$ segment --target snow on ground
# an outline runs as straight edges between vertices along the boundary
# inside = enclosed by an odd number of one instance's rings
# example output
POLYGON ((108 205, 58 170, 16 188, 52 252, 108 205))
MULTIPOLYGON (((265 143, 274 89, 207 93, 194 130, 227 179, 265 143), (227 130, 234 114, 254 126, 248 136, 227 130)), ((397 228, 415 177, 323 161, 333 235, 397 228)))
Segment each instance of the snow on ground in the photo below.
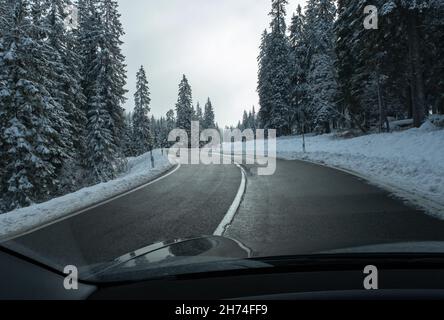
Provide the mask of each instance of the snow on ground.
MULTIPOLYGON (((420 128, 400 132, 368 135, 350 139, 338 138, 335 134, 306 137, 306 153, 302 152, 302 136, 277 139, 277 157, 289 160, 298 159, 311 161, 333 167, 344 169, 361 176, 372 183, 385 188, 414 204, 423 208, 436 217, 444 219, 444 130, 440 130, 428 121, 420 128)), ((253 145, 250 141, 247 145, 247 152, 252 153, 253 145)), ((235 149, 236 153, 240 152, 241 144, 236 144, 235 149)))
POLYGON ((28 231, 45 224, 67 216, 71 214, 128 191, 146 183, 168 170, 174 166, 169 162, 166 151, 163 156, 160 149, 153 152, 154 158, 154 169, 151 165, 151 158, 149 153, 135 158, 128 158, 128 170, 118 178, 108 182, 85 188, 73 193, 57 198, 51 200, 47 202, 16 210, 0 215, 0 239, 8 238, 28 231))

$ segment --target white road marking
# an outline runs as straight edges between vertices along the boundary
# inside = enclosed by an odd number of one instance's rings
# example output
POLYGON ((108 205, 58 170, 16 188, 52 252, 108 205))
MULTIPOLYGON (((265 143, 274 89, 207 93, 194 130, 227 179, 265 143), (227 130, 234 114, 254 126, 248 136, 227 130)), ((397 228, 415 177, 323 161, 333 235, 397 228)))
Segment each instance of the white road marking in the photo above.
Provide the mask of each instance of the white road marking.
POLYGON ((236 166, 241 169, 242 178, 241 183, 236 196, 232 204, 228 210, 222 221, 216 230, 213 235, 216 236, 223 236, 223 235, 226 231, 227 227, 233 222, 235 215, 241 203, 244 194, 246 189, 246 175, 244 170, 240 165, 236 163, 236 166))
POLYGON ((66 216, 54 220, 48 223, 43 224, 37 227, 31 229, 27 231, 8 237, 4 239, 0 239, 0 242, 5 242, 13 240, 24 236, 40 230, 74 217, 88 211, 101 206, 137 191, 155 183, 160 181, 173 174, 180 169, 181 165, 179 162, 176 167, 171 171, 147 183, 136 188, 120 194, 98 203, 66 216))

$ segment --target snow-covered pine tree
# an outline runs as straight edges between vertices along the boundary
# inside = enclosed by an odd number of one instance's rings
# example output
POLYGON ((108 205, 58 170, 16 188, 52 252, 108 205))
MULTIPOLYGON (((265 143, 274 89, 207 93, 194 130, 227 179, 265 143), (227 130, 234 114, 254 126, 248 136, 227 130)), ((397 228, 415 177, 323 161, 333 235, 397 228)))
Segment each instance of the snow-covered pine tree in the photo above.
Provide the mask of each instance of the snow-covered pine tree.
MULTIPOLYGON (((345 114, 347 113, 356 118, 360 118, 362 113, 363 109, 359 102, 358 97, 353 93, 352 84, 353 76, 356 71, 358 61, 354 55, 353 50, 359 40, 358 36, 362 30, 362 16, 358 13, 360 12, 362 3, 358 1, 348 0, 339 0, 337 6, 338 17, 335 24, 335 30, 337 41, 335 49, 336 55, 335 65, 337 70, 338 78, 338 108, 345 114)), ((358 123, 360 126, 363 120, 359 119, 358 123)))
POLYGON ((192 98, 192 90, 187 79, 184 74, 179 86, 178 100, 176 104, 176 108, 177 118, 176 117, 177 128, 185 130, 191 138, 191 122, 194 114, 192 98))
POLYGON ((291 129, 293 114, 290 101, 291 94, 290 81, 291 75, 290 52, 290 46, 288 38, 286 34, 287 29, 285 20, 286 16, 286 10, 287 0, 272 0, 272 9, 270 13, 272 20, 270 25, 271 31, 267 38, 268 55, 270 60, 269 64, 270 90, 269 102, 271 106, 271 117, 270 126, 277 130, 277 135, 287 135, 291 133, 291 129))
MULTIPOLYGON (((122 52, 121 47, 123 43, 121 39, 124 34, 123 26, 120 21, 121 16, 118 10, 118 2, 115 0, 99 0, 99 11, 101 14, 101 32, 100 47, 103 57, 106 62, 105 75, 105 82, 102 84, 103 94, 108 111, 113 121, 111 125, 111 129, 113 134, 114 142, 118 149, 121 145, 121 141, 124 118, 123 116, 124 110, 122 106, 126 99, 125 95, 127 91, 125 88, 126 82, 126 71, 125 58, 122 52)), ((116 156, 120 156, 118 153, 116 156)))
POLYGON ((440 96, 439 81, 436 72, 440 60, 438 47, 440 30, 442 26, 433 17, 443 11, 434 1, 425 1, 409 2, 398 0, 357 1, 341 0, 338 4, 338 17, 335 27, 338 40, 336 48, 341 111, 345 110, 352 118, 353 124, 359 126, 366 131, 382 124, 386 115, 400 119, 414 117, 417 126, 421 123, 422 114, 428 114, 430 106, 439 104, 440 96), (366 5, 376 5, 379 10, 379 30, 365 30, 362 26, 363 11, 366 5), (409 20, 413 14, 419 22, 416 28, 412 29, 409 20), (423 105, 421 95, 423 87, 425 94, 425 109, 420 107, 418 112, 418 105, 423 105), (419 59, 413 59, 414 52, 419 59), (415 70, 420 70, 418 74, 415 70))
POLYGON ((13 0, 0 0, 0 36, 1 38, 6 31, 7 31, 10 26, 11 21, 7 21, 10 19, 8 12, 10 6, 13 5, 13 0))
POLYGON ((71 0, 46 0, 48 9, 48 13, 45 18, 44 23, 47 37, 50 45, 55 49, 53 61, 59 61, 64 67, 56 70, 59 84, 54 95, 55 100, 62 105, 68 116, 69 134, 73 146, 69 153, 70 157, 73 161, 65 162, 62 180, 64 185, 62 191, 72 191, 78 188, 78 184, 81 177, 78 174, 79 170, 85 150, 85 126, 86 120, 85 111, 85 104, 86 100, 81 87, 82 76, 80 72, 82 64, 81 57, 75 51, 76 47, 76 39, 72 30, 68 29, 66 24, 66 20, 68 16, 67 8, 72 5, 71 0))
POLYGON ((164 148, 168 147, 168 136, 169 132, 167 128, 167 123, 165 118, 163 117, 161 117, 158 122, 159 124, 158 144, 158 147, 163 149, 164 148))
POLYGON ((253 106, 252 111, 252 128, 255 133, 258 127, 258 124, 256 111, 255 106, 253 106))
POLYGON ((86 161, 86 166, 92 183, 105 182, 115 178, 120 168, 121 163, 116 156, 120 155, 119 148, 115 143, 114 132, 111 128, 113 127, 113 120, 109 112, 104 95, 103 84, 106 80, 107 76, 105 70, 108 61, 101 50, 97 55, 95 62, 96 81, 89 90, 91 90, 91 97, 88 97, 87 112, 86 161))
POLYGON ((206 129, 214 129, 216 128, 215 121, 215 114, 214 109, 211 102, 210 98, 208 98, 206 103, 203 117, 203 127, 206 129))
POLYGON ((87 133, 86 138, 86 169, 92 173, 87 176, 95 182, 104 182, 116 177, 119 171, 123 170, 125 163, 122 148, 122 141, 124 129, 124 113, 121 105, 124 101, 126 77, 124 59, 120 47, 122 43, 120 39, 123 34, 123 30, 119 20, 120 16, 117 3, 112 0, 83 0, 79 5, 79 40, 80 52, 84 59, 84 75, 83 87, 86 98, 87 133))
POLYGON ((430 10, 425 22, 427 28, 425 34, 428 51, 426 49, 424 60, 425 66, 426 88, 427 90, 428 104, 432 106, 431 110, 433 114, 444 114, 444 78, 442 75, 444 68, 444 2, 442 1, 435 0, 435 6, 430 10))
POLYGON ((175 113, 173 109, 170 109, 166 114, 166 125, 168 132, 172 131, 175 127, 177 122, 175 117, 175 113))
MULTIPOLYGON (((442 23, 443 6, 442 1, 428 0, 417 0, 413 1, 401 0, 381 0, 381 12, 382 16, 389 19, 393 27, 389 32, 392 39, 396 39, 398 43, 406 43, 405 57, 407 74, 407 78, 409 83, 410 107, 415 126, 419 127, 429 113, 431 104, 427 101, 430 96, 430 89, 426 87, 428 72, 426 68, 425 60, 430 44, 431 37, 429 36, 434 29, 429 19, 432 15, 436 14, 441 17, 441 24, 440 29, 442 30, 443 21, 442 23)), ((432 69, 436 69, 435 61, 432 69)))
POLYGON ((272 112, 271 95, 272 81, 270 69, 270 64, 271 58, 269 42, 269 35, 267 30, 265 30, 262 35, 261 39, 260 52, 258 58, 258 76, 257 93, 258 91, 260 109, 259 110, 260 126, 265 129, 270 128, 271 124, 271 110, 272 112))
POLYGON ((199 121, 202 125, 203 119, 203 112, 199 102, 197 102, 195 111, 195 115, 194 119, 195 121, 199 121))
POLYGON ((241 125, 241 129, 243 130, 248 129, 250 129, 250 126, 248 113, 245 109, 244 111, 241 125))
POLYGON ((136 153, 134 149, 133 127, 133 120, 132 113, 130 112, 125 112, 124 116, 125 118, 124 124, 125 122, 123 141, 123 150, 125 157, 132 157, 136 156, 136 153))
POLYGON ((175 117, 175 113, 173 109, 171 109, 166 113, 165 122, 165 147, 170 147, 171 143, 171 142, 168 141, 169 135, 170 132, 176 128, 176 124, 177 122, 175 117))
POLYGON ((290 96, 291 107, 293 111, 293 119, 292 123, 296 122, 298 131, 301 132, 305 131, 305 123, 304 125, 307 110, 304 110, 304 99, 306 99, 307 81, 307 77, 309 66, 308 61, 308 50, 304 31, 305 17, 299 4, 295 15, 293 15, 289 29, 290 33, 290 42, 291 48, 290 61, 292 70, 291 79, 291 98, 290 96))
POLYGON ((307 20, 305 33, 307 38, 307 44, 309 49, 310 65, 307 80, 307 106, 315 129, 319 132, 328 133, 331 129, 331 125, 335 119, 337 111, 336 107, 337 87, 337 79, 335 65, 335 44, 334 21, 336 13, 336 8, 333 0, 309 0, 306 9, 306 18, 307 20))
POLYGON ((158 141, 159 135, 159 121, 152 115, 149 121, 151 131, 150 133, 152 137, 152 141, 151 150, 158 146, 159 139, 158 141))
POLYGON ((309 110, 313 112, 314 128, 316 132, 323 133, 330 133, 332 120, 336 115, 334 111, 336 107, 335 100, 337 89, 335 70, 332 66, 332 61, 330 56, 323 54, 314 54, 312 59, 308 77, 308 84, 309 110))
MULTIPOLYGON (((7 120, 6 105, 3 104, 4 98, 9 95, 9 92, 7 80, 7 76, 4 63, 2 56, 4 53, 4 47, 6 44, 6 40, 5 35, 12 29, 14 15, 12 14, 11 9, 14 5, 14 0, 1 0, 0 3, 0 163, 6 164, 7 158, 7 149, 2 128, 6 128, 7 120)), ((7 190, 6 169, 4 165, 0 165, 0 213, 5 212, 6 210, 6 203, 3 198, 7 190)))
POLYGON ((2 124, 0 133, 2 165, 2 192, 6 205, 6 210, 10 210, 46 200, 59 192, 60 186, 59 178, 63 162, 67 160, 70 146, 69 135, 65 129, 69 126, 64 108, 51 95, 56 92, 59 84, 57 80, 57 71, 64 68, 54 57, 54 49, 49 44, 45 36, 45 30, 42 19, 47 13, 43 4, 39 1, 33 1, 32 6, 28 0, 18 0, 9 6, 6 14, 9 25, 1 38, 0 63, 0 104, 2 108, 2 124))
POLYGON ((199 102, 197 102, 196 105, 196 107, 193 112, 193 121, 198 121, 199 123, 199 130, 201 131, 205 129, 203 125, 203 111, 201 107, 199 102))
POLYGON ((146 73, 142 65, 136 76, 136 91, 134 95, 135 107, 133 117, 133 126, 134 149, 137 155, 141 155, 152 149, 153 143, 153 135, 150 126, 150 120, 148 115, 150 111, 150 95, 146 73))
MULTIPOLYGON (((100 18, 97 6, 97 0, 79 0, 77 5, 78 9, 78 26, 77 30, 74 30, 76 37, 76 53, 79 54, 83 62, 81 67, 82 81, 82 89, 87 103, 89 102, 94 93, 93 90, 96 76, 95 71, 94 64, 97 58, 97 54, 99 50, 99 39, 101 31, 100 24, 100 18)), ((85 112, 87 112, 87 106, 85 103, 85 112)))

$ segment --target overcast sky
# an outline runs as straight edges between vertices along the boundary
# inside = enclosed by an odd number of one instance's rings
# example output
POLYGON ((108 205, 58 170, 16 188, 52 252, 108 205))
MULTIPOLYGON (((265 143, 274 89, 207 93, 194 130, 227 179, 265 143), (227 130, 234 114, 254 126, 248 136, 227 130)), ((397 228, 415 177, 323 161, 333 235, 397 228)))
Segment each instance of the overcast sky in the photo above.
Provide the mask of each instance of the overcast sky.
MULTIPOLYGON (((124 38, 124 53, 127 59, 128 71, 128 100, 125 107, 132 111, 135 82, 135 75, 141 64, 146 68, 152 98, 151 109, 156 118, 162 116, 170 109, 174 108, 177 99, 178 87, 182 74, 186 74, 193 90, 193 103, 200 102, 201 106, 205 104, 207 97, 211 97, 216 113, 216 119, 220 126, 234 125, 241 119, 243 110, 259 104, 256 90, 257 78, 257 62, 261 33, 269 25, 270 19, 268 15, 272 0, 119 0, 122 21, 126 34, 124 38)), ((304 5, 305 0, 289 0, 288 20, 296 9, 298 3, 304 5)))

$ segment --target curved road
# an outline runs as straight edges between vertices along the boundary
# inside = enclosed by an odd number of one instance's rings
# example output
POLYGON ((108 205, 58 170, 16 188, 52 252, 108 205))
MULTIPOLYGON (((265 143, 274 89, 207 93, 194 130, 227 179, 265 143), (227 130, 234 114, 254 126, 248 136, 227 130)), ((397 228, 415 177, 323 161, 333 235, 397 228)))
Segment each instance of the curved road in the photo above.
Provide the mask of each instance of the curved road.
POLYGON ((300 161, 277 160, 277 170, 273 176, 257 176, 255 166, 246 166, 248 174, 247 191, 231 227, 225 235, 236 238, 250 248, 255 256, 269 256, 317 253, 337 249, 385 243, 420 241, 444 241, 444 221, 436 219, 417 209, 410 206, 386 191, 372 185, 362 179, 344 172, 318 165, 300 161))
POLYGON ((63 221, 11 241, 3 245, 23 253, 60 266, 71 264, 81 266, 108 261, 156 242, 200 235, 212 235, 223 219, 238 191, 242 176, 238 167, 234 165, 198 166, 182 165, 180 169, 171 175, 153 184, 110 202, 63 221))
MULTIPOLYGON (((304 162, 277 160, 277 172, 272 176, 257 176, 257 167, 245 166, 247 173, 247 188, 238 212, 225 235, 238 239, 251 249, 255 256, 303 254, 361 245, 408 241, 444 241, 444 221, 435 219, 395 198, 388 192, 371 185, 361 179, 343 172, 304 162)), ((175 173, 151 185, 84 213, 24 236, 6 244, 21 250, 25 248, 60 265, 74 264, 78 266, 107 261, 157 241, 212 234, 223 219, 237 193, 241 179, 239 168, 234 165, 214 166, 195 165, 183 166, 175 173)))

